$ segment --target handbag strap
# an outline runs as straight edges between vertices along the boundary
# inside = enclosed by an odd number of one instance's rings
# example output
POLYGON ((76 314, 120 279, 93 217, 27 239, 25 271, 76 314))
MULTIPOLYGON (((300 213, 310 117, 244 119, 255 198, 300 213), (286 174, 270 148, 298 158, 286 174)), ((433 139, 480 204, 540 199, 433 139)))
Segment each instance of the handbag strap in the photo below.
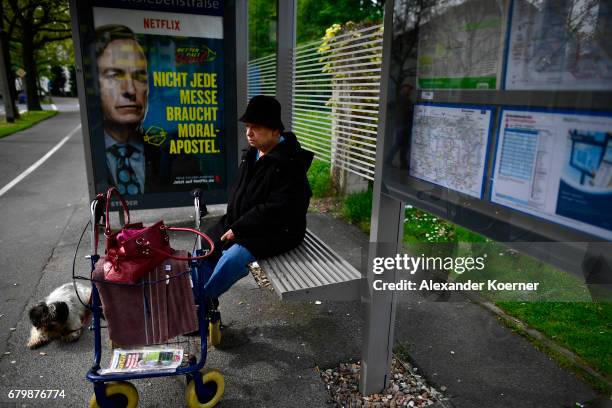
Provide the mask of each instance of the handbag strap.
POLYGON ((176 231, 191 232, 203 238, 208 244, 210 248, 206 254, 198 256, 192 256, 184 257, 176 256, 168 252, 162 250, 158 248, 150 248, 153 250, 169 258, 180 260, 185 260, 187 261, 197 259, 203 259, 211 255, 214 251, 214 244, 212 240, 205 234, 195 229, 186 227, 166 227, 166 229, 172 231, 176 231))
POLYGON ((107 238, 111 235, 112 231, 110 227, 110 219, 109 215, 110 203, 112 199, 113 194, 116 196, 122 207, 125 215, 126 220, 126 224, 130 224, 130 217, 128 207, 125 201, 119 192, 116 187, 109 187, 106 193, 105 214, 105 235, 107 238))

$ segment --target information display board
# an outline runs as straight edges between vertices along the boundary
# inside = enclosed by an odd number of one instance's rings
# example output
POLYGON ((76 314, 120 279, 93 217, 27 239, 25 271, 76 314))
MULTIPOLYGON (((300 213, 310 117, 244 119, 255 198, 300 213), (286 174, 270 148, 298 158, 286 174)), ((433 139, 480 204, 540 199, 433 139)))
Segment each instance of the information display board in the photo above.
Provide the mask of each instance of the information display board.
POLYGON ((489 139, 491 134, 492 116, 492 109, 488 107, 452 105, 417 104, 415 107, 410 152, 410 167, 409 174, 414 177, 478 198, 482 197, 489 139))
POLYGON ((545 1, 538 3, 520 0, 515 0, 512 7, 509 28, 509 41, 505 82, 505 88, 515 90, 612 90, 612 45, 610 41, 610 28, 612 24, 612 4, 608 1, 570 0, 545 1))
POLYGON ((498 89, 500 82, 504 40, 503 23, 507 1, 498 2, 486 0, 477 0, 441 7, 438 14, 421 25, 418 49, 418 86, 422 89, 498 89))
POLYGON ((88 128, 85 133, 90 188, 95 193, 104 192, 109 185, 116 186, 134 208, 150 208, 190 204, 189 191, 197 187, 207 191, 205 199, 210 203, 224 202, 236 162, 235 75, 231 69, 236 56, 226 52, 229 44, 226 34, 234 32, 226 25, 225 1, 191 2, 158 2, 146 4, 116 0, 86 0, 72 3, 79 20, 79 42, 85 87, 81 101, 86 107, 88 128))
POLYGON ((533 110, 503 109, 501 113, 500 126, 496 148, 490 201, 607 239, 612 239, 612 214, 610 210, 612 201, 612 114, 591 114, 576 112, 533 110))
MULTIPOLYGON (((532 256, 583 277, 596 272, 600 265, 612 265, 609 245, 599 244, 612 242, 612 146, 612 2, 597 0, 514 0, 506 1, 460 0, 456 1, 434 0, 421 7, 398 0, 389 7, 393 30, 386 30, 383 57, 381 99, 387 106, 381 117, 384 160, 378 166, 382 167, 381 190, 384 197, 406 204, 532 256), (471 107, 477 112, 486 105, 485 115, 464 116, 460 107, 471 107), (488 118, 492 120, 489 146, 483 150, 487 134, 488 118), (552 242, 557 249, 522 244, 552 242), (413 107, 416 114, 404 114, 413 107)), ((464 239, 453 235, 449 240, 464 239)))

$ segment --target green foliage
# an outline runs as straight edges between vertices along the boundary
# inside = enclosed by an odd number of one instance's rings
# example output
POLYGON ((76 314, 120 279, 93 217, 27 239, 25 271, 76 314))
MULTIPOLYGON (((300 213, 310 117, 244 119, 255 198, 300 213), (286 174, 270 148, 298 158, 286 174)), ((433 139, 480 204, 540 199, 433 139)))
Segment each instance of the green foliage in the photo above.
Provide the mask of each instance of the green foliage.
MULTIPOLYGON (((41 110, 38 88, 38 81, 52 65, 59 65, 53 61, 61 53, 54 52, 51 44, 71 39, 71 23, 68 0, 21 0, 15 1, 3 2, 3 27, 10 41, 11 53, 11 60, 18 56, 21 60, 22 67, 27 73, 24 79, 26 87, 28 110, 41 110)), ((67 53, 71 53, 71 45, 67 53)))
POLYGON ((17 132, 28 128, 39 122, 56 115, 58 112, 54 110, 46 110, 44 111, 32 111, 21 114, 20 118, 15 121, 14 123, 0 122, 0 138, 10 135, 17 132))
POLYGON ((276 0, 249 0, 248 5, 249 54, 249 60, 260 58, 272 54, 276 52, 276 41, 277 11, 276 0))
POLYGON ((321 38, 327 28, 335 24, 344 24, 350 21, 357 22, 381 22, 383 13, 384 0, 374 1, 370 0, 298 0, 297 29, 297 44, 313 41, 321 38))
MULTIPOLYGON (((299 44, 320 39, 324 36, 326 29, 334 24, 344 24, 349 21, 360 22, 378 22, 382 20, 384 0, 299 0, 297 15, 297 43, 299 44)), ((255 59, 269 55, 276 51, 277 6, 275 0, 250 0, 248 16, 249 28, 249 60, 255 59)))
POLYGON ((314 160, 307 174, 312 191, 315 198, 323 197, 331 195, 332 191, 330 167, 329 163, 319 160, 314 160))
POLYGON ((486 238, 472 232, 421 210, 412 207, 408 207, 405 212, 404 243, 421 243, 425 242, 430 243, 455 242, 486 242, 486 238))
POLYGON ((53 81, 54 75, 54 70, 56 66, 66 67, 74 66, 74 49, 72 39, 68 39, 44 44, 36 53, 36 61, 39 77, 47 77, 53 81))
POLYGON ((310 109, 304 109, 300 111, 300 117, 296 118, 293 125, 294 129, 308 124, 316 123, 318 134, 314 135, 310 134, 308 131, 300 133, 300 140, 308 141, 308 144, 316 146, 319 151, 323 151, 330 152, 332 148, 331 140, 332 124, 332 118, 330 113, 322 110, 310 109), (328 138, 323 138, 322 135, 328 135, 328 138))
POLYGON ((366 191, 347 195, 342 207, 342 216, 351 223, 355 224, 365 231, 369 231, 371 215, 373 194, 371 188, 366 191))

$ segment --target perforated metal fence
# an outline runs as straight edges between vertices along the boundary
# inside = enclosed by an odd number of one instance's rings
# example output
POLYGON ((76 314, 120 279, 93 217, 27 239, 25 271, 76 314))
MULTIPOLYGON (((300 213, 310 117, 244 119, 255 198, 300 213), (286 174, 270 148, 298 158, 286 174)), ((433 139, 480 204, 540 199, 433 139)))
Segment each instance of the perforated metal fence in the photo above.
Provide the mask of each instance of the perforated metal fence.
MULTIPOLYGON (((382 53, 383 25, 375 25, 342 33, 332 37, 300 45, 295 48, 293 66, 292 129, 304 147, 314 152, 317 158, 331 163, 336 166, 373 181, 375 163, 382 53)), ((275 55, 250 61, 248 71, 248 90, 249 98, 258 94, 275 95, 276 76, 275 55)))
POLYGON ((249 99, 257 95, 262 95, 275 96, 276 92, 276 54, 271 54, 271 55, 251 60, 248 64, 248 89, 247 93, 249 99))
POLYGON ((330 162, 335 166, 350 171, 373 181, 376 149, 376 140, 378 120, 378 108, 382 53, 382 24, 340 34, 329 39, 301 45, 295 48, 295 61, 293 107, 293 129, 303 145, 314 152, 318 158, 330 162))

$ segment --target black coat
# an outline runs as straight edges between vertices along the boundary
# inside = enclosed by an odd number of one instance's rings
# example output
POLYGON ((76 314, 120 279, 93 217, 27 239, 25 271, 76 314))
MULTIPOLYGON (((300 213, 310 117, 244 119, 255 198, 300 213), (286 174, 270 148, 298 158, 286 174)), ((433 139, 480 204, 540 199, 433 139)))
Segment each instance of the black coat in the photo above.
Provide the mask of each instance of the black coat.
POLYGON ((236 179, 229 193, 227 213, 209 233, 217 245, 220 236, 230 228, 235 234, 235 242, 245 247, 258 259, 276 255, 298 246, 304 237, 306 228, 306 214, 312 194, 306 174, 313 158, 313 153, 302 149, 294 134, 289 132, 282 134, 285 139, 259 160, 255 161, 257 150, 252 147, 245 150, 238 170, 236 179))

